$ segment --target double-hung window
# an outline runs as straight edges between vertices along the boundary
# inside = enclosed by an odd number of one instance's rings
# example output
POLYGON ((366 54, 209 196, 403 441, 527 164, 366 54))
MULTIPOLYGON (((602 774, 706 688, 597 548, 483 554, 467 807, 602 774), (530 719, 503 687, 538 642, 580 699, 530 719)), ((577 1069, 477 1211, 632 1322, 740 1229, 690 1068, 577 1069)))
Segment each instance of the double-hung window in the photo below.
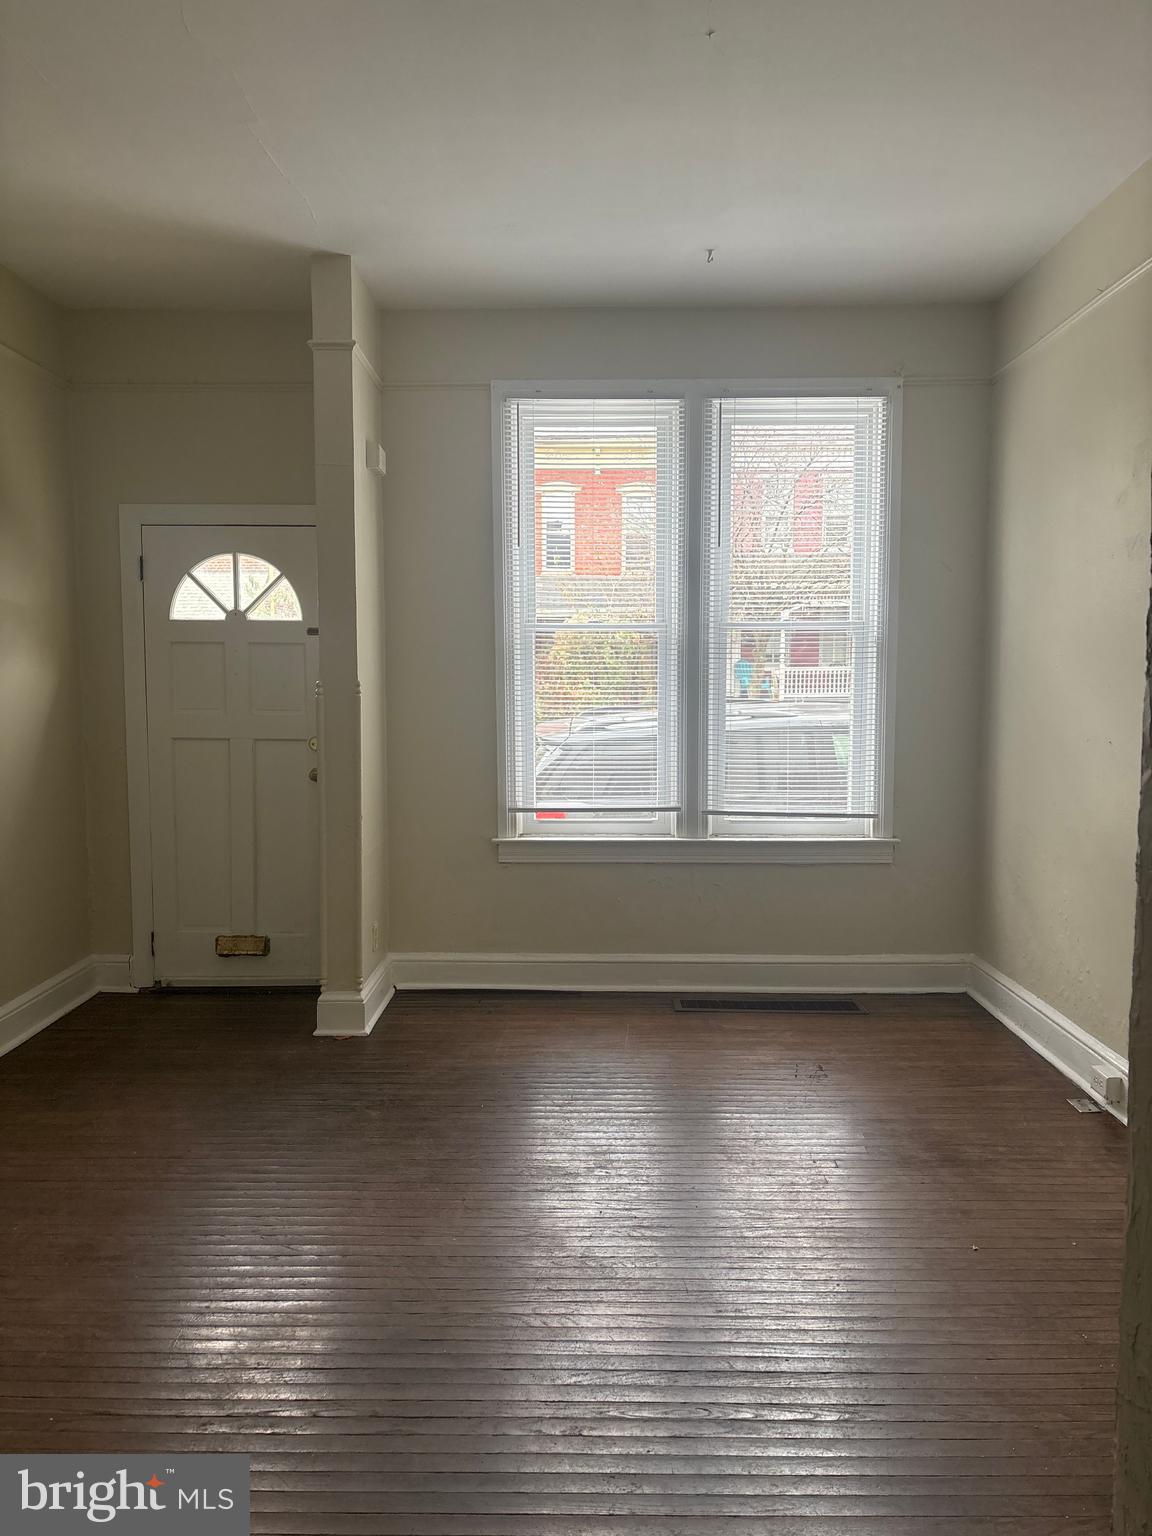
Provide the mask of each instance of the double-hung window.
POLYGON ((500 845, 502 858, 881 861, 891 858, 891 713, 893 485, 900 391, 893 380, 831 384, 568 386, 494 386, 500 596, 498 645, 502 679, 500 845))

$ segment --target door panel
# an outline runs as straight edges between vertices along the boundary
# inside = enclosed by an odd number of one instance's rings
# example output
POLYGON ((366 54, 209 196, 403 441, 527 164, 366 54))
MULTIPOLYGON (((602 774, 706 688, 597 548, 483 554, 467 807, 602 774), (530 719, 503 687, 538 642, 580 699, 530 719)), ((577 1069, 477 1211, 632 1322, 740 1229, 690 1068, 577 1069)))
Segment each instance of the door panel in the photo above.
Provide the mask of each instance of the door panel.
POLYGON ((175 855, 176 917, 179 930, 206 929, 229 931, 231 920, 230 854, 229 837, 230 809, 230 742, 225 739, 176 738, 171 747, 172 809, 175 855))
POLYGON ((221 716, 226 715, 226 649, 222 642, 190 642, 172 643, 170 651, 171 663, 171 707, 175 713, 212 713, 221 716))
POLYGON ((298 931, 311 920, 310 895, 294 877, 298 856, 295 843, 301 828, 308 825, 311 803, 316 797, 316 789, 307 776, 316 759, 303 741, 262 740, 254 744, 254 791, 256 883, 257 899, 256 927, 259 932, 298 931))
POLYGON ((256 715, 297 714, 306 686, 304 646, 277 645, 272 643, 256 642, 248 645, 251 711, 256 715))
POLYGON ((298 527, 147 527, 143 530, 144 588, 156 970, 159 981, 193 984, 315 981, 319 974, 319 797, 315 779, 316 582, 314 529, 298 527), (215 952, 218 935, 267 935, 268 955, 221 957, 215 952))

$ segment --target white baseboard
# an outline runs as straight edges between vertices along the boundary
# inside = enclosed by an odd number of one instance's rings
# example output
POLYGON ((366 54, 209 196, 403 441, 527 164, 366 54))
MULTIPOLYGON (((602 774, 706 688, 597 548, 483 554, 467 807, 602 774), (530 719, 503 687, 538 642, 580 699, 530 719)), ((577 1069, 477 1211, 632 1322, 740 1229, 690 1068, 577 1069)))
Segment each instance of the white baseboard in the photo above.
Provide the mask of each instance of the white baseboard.
POLYGON ((482 989, 638 992, 716 991, 721 992, 965 992, 969 965, 966 956, 840 956, 638 955, 480 954, 411 953, 391 956, 392 982, 400 989, 482 989))
POLYGON ((1043 1000, 988 963, 974 957, 970 961, 968 991, 970 996, 1039 1054, 1124 1123, 1127 1119, 1126 1099, 1128 1076, 1128 1061, 1043 1000), (1124 1080, 1125 1098, 1120 1104, 1108 1104, 1089 1088, 1090 1074, 1095 1067, 1124 1080))
POLYGON ((93 955, 89 962, 93 969, 96 992, 132 993, 138 990, 132 983, 130 973, 130 957, 126 955, 93 955))
POLYGON ((395 993, 392 957, 385 957, 357 990, 326 989, 321 992, 317 1006, 317 1020, 314 1035, 324 1037, 368 1036, 395 993))
POLYGON ((133 991, 128 979, 128 956, 89 956, 0 1007, 0 1055, 13 1049, 100 991, 133 991))

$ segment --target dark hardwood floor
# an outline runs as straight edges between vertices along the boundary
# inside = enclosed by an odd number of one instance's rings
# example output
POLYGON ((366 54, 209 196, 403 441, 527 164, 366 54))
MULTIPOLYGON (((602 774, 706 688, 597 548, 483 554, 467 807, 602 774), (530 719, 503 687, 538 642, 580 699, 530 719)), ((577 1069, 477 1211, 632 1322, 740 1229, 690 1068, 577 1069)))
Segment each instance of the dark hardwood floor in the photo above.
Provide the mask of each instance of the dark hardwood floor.
POLYGON ((1107 1532, 1117 1298, 1124 1195, 1124 1131, 1106 1115, 1077 1116, 1064 1079, 965 999, 863 999, 864 1016, 679 1015, 662 999, 442 994, 398 997, 369 1041, 314 1041, 311 997, 100 997, 0 1061, 2 1265, 0 1450, 55 1451, 235 1450, 252 1454, 255 1532, 322 1536, 753 1536, 1103 1536, 1107 1532))

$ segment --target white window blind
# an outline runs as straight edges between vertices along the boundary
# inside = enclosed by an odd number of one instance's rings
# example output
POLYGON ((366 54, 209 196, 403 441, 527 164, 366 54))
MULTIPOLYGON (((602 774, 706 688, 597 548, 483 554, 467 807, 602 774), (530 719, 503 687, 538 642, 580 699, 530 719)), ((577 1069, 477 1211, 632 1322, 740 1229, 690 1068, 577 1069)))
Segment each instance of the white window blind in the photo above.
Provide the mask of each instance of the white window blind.
POLYGON ((684 402, 664 399, 529 399, 506 399, 502 415, 503 501, 506 809, 518 831, 542 836, 671 834, 679 804, 680 621, 684 519, 684 402))
POLYGON ((879 697, 887 507, 887 400, 881 396, 712 398, 705 403, 705 534, 707 811, 713 833, 833 835, 838 829, 867 836, 879 814, 879 697))
POLYGON ((504 673, 501 835, 536 840, 639 838, 738 844, 890 838, 886 722, 892 413, 898 386, 881 383, 856 392, 823 385, 808 392, 697 385, 628 386, 628 398, 497 385, 499 531, 502 571, 500 652, 504 673))

